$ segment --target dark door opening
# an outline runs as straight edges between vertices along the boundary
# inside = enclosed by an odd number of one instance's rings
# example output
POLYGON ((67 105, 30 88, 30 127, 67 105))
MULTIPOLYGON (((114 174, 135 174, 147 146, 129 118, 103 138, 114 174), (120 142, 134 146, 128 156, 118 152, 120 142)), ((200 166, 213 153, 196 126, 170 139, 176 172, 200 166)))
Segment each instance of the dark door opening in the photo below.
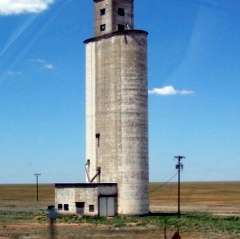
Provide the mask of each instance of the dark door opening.
POLYGON ((84 215, 84 213, 85 203, 83 202, 76 202, 76 213, 79 215, 84 215))
POLYGON ((119 24, 118 25, 118 31, 124 31, 125 29, 125 25, 119 24))

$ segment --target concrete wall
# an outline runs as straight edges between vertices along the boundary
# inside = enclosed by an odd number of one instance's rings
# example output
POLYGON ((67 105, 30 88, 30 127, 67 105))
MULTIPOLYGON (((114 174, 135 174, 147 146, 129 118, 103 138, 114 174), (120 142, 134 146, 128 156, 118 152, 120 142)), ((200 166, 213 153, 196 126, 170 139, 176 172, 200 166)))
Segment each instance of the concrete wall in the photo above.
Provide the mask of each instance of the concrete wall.
POLYGON ((106 196, 117 195, 118 192, 117 187, 118 186, 103 186, 99 185, 98 188, 98 195, 102 195, 106 196))
POLYGON ((98 36, 117 31, 117 27, 119 23, 124 25, 128 24, 129 28, 129 29, 133 29, 134 25, 133 18, 133 0, 96 0, 95 7, 95 32, 96 36, 98 36), (118 8, 124 8, 125 12, 125 16, 119 16, 118 13, 118 8), (100 26, 103 24, 107 25, 105 31, 100 31, 100 26), (100 11, 101 9, 105 9, 106 13, 102 16, 100 15, 100 11))
POLYGON ((119 29, 117 28, 118 24, 126 25, 124 26, 128 25, 128 29, 133 29, 134 27, 134 7, 133 0, 113 0, 113 8, 112 6, 113 12, 112 29, 113 31, 117 31, 119 29), (118 13, 118 8, 123 8, 125 11, 125 16, 119 16, 118 13))
POLYGON ((62 210, 59 211, 59 213, 66 214, 76 214, 77 212, 76 206, 76 202, 83 202, 85 203, 84 214, 85 215, 93 216, 98 215, 99 210, 98 207, 98 200, 99 196, 103 195, 106 196, 116 196, 117 194, 117 186, 115 185, 103 185, 89 184, 88 186, 78 187, 67 186, 65 187, 56 187, 55 190, 55 203, 56 208, 58 208, 58 204, 62 204, 64 207, 64 203, 69 205, 69 209, 68 211, 62 210), (90 205, 94 205, 94 212, 89 212, 89 207, 90 205))
POLYGON ((98 189, 96 188, 76 188, 75 191, 75 202, 85 202, 85 207, 84 214, 87 215, 91 216, 98 215, 98 189), (90 212, 89 209, 89 205, 94 205, 94 212, 90 212))
POLYGON ((119 213, 126 214, 143 214, 148 213, 149 208, 148 197, 148 185, 149 181, 148 168, 148 108, 147 63, 147 40, 145 34, 132 34, 126 37, 122 36, 119 40, 121 41, 121 60, 120 64, 121 68, 120 79, 121 85, 120 89, 121 95, 121 107, 120 105, 121 113, 120 125, 121 131, 121 144, 119 148, 119 155, 121 158, 118 169, 119 177, 118 181, 119 193, 119 213))
MULTIPOLYGON (((93 178, 96 173, 97 168, 96 163, 96 115, 95 117, 96 111, 95 107, 96 97, 96 93, 95 95, 96 87, 96 52, 95 43, 89 43, 86 47, 86 79, 87 77, 86 86, 86 138, 86 142, 88 142, 86 145, 86 159, 91 159, 90 161, 89 174, 90 178, 93 178)), ((86 180, 88 183, 88 179, 86 176, 86 180)))
POLYGON ((95 32, 96 36, 97 36, 112 32, 112 23, 113 25, 112 16, 112 0, 103 0, 99 1, 95 1, 95 32), (104 24, 106 25, 106 30, 103 32, 100 31, 100 25, 101 25, 104 24), (106 9, 106 14, 103 16, 100 15, 100 10, 102 9, 106 9))
POLYGON ((148 121, 147 74, 147 36, 146 32, 132 30, 106 37, 93 40, 87 44, 86 50, 88 58, 87 63, 87 68, 93 72, 87 74, 87 86, 93 78, 88 79, 88 75, 95 76, 95 88, 87 87, 87 104, 88 112, 94 109, 95 113, 94 119, 87 115, 87 125, 91 125, 95 120, 95 133, 88 129, 89 135, 86 143, 88 152, 96 151, 95 157, 90 158, 92 167, 91 172, 97 169, 93 167, 101 167, 101 182, 111 182, 118 183, 119 203, 118 213, 123 214, 143 214, 147 213, 149 208, 148 195, 148 121), (100 142, 99 147, 96 143, 96 133, 100 133, 100 142), (95 67, 89 67, 89 62, 96 62, 95 67), (91 146, 95 140, 95 146, 91 146), (95 102, 88 99, 90 99, 95 99, 95 102))
POLYGON ((62 213, 69 214, 74 214, 76 213, 75 200, 75 189, 73 188, 64 188, 58 189, 60 188, 55 188, 55 203, 56 208, 58 208, 58 204, 63 204, 61 205, 68 204, 69 206, 69 211, 66 211, 62 210, 62 213))

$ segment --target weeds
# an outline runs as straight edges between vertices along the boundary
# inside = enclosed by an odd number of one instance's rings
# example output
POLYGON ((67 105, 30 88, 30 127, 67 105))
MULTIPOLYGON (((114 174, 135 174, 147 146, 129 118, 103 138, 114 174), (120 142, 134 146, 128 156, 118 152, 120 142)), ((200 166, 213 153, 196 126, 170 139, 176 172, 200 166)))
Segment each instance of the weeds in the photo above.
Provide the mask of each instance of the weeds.
POLYGON ((209 214, 198 214, 191 213, 187 214, 184 214, 179 220, 176 215, 164 215, 139 217, 123 216, 118 216, 113 218, 97 217, 89 217, 87 216, 79 217, 75 215, 63 215, 59 216, 58 221, 60 223, 83 223, 99 225, 108 225, 119 228, 122 227, 132 227, 130 226, 141 227, 154 226, 159 228, 163 228, 166 226, 169 228, 174 228, 178 227, 181 228, 181 231, 189 231, 220 232, 227 232, 235 234, 240 234, 240 217, 221 217, 213 216, 209 214))

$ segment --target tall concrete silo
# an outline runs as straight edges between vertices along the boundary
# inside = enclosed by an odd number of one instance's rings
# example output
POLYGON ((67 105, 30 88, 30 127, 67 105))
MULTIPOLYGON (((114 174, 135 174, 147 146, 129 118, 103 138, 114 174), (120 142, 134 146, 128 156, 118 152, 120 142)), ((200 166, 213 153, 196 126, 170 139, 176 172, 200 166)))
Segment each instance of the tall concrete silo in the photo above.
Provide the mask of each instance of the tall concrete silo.
POLYGON ((148 163, 148 103, 147 80, 147 32, 142 30, 134 30, 134 16, 133 12, 134 6, 133 0, 94 0, 95 8, 95 37, 85 41, 86 47, 86 155, 87 161, 86 165, 87 181, 94 183, 117 183, 118 191, 118 214, 139 215, 146 214, 149 210, 148 187, 149 182, 148 163))

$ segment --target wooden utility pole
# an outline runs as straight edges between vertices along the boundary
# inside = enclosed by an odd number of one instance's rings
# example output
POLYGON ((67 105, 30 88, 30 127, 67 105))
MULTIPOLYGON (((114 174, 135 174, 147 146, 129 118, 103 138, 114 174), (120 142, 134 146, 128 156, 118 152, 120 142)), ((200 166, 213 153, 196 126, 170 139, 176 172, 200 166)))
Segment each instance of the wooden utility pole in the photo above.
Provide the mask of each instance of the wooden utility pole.
POLYGON ((34 175, 36 178, 36 200, 39 201, 39 177, 42 175, 39 173, 35 173, 34 175))
POLYGON ((177 160, 176 168, 178 171, 178 216, 180 219, 181 215, 181 211, 180 207, 181 201, 181 170, 183 170, 183 163, 181 162, 183 158, 184 159, 186 158, 183 156, 175 156, 175 157, 177 160))

